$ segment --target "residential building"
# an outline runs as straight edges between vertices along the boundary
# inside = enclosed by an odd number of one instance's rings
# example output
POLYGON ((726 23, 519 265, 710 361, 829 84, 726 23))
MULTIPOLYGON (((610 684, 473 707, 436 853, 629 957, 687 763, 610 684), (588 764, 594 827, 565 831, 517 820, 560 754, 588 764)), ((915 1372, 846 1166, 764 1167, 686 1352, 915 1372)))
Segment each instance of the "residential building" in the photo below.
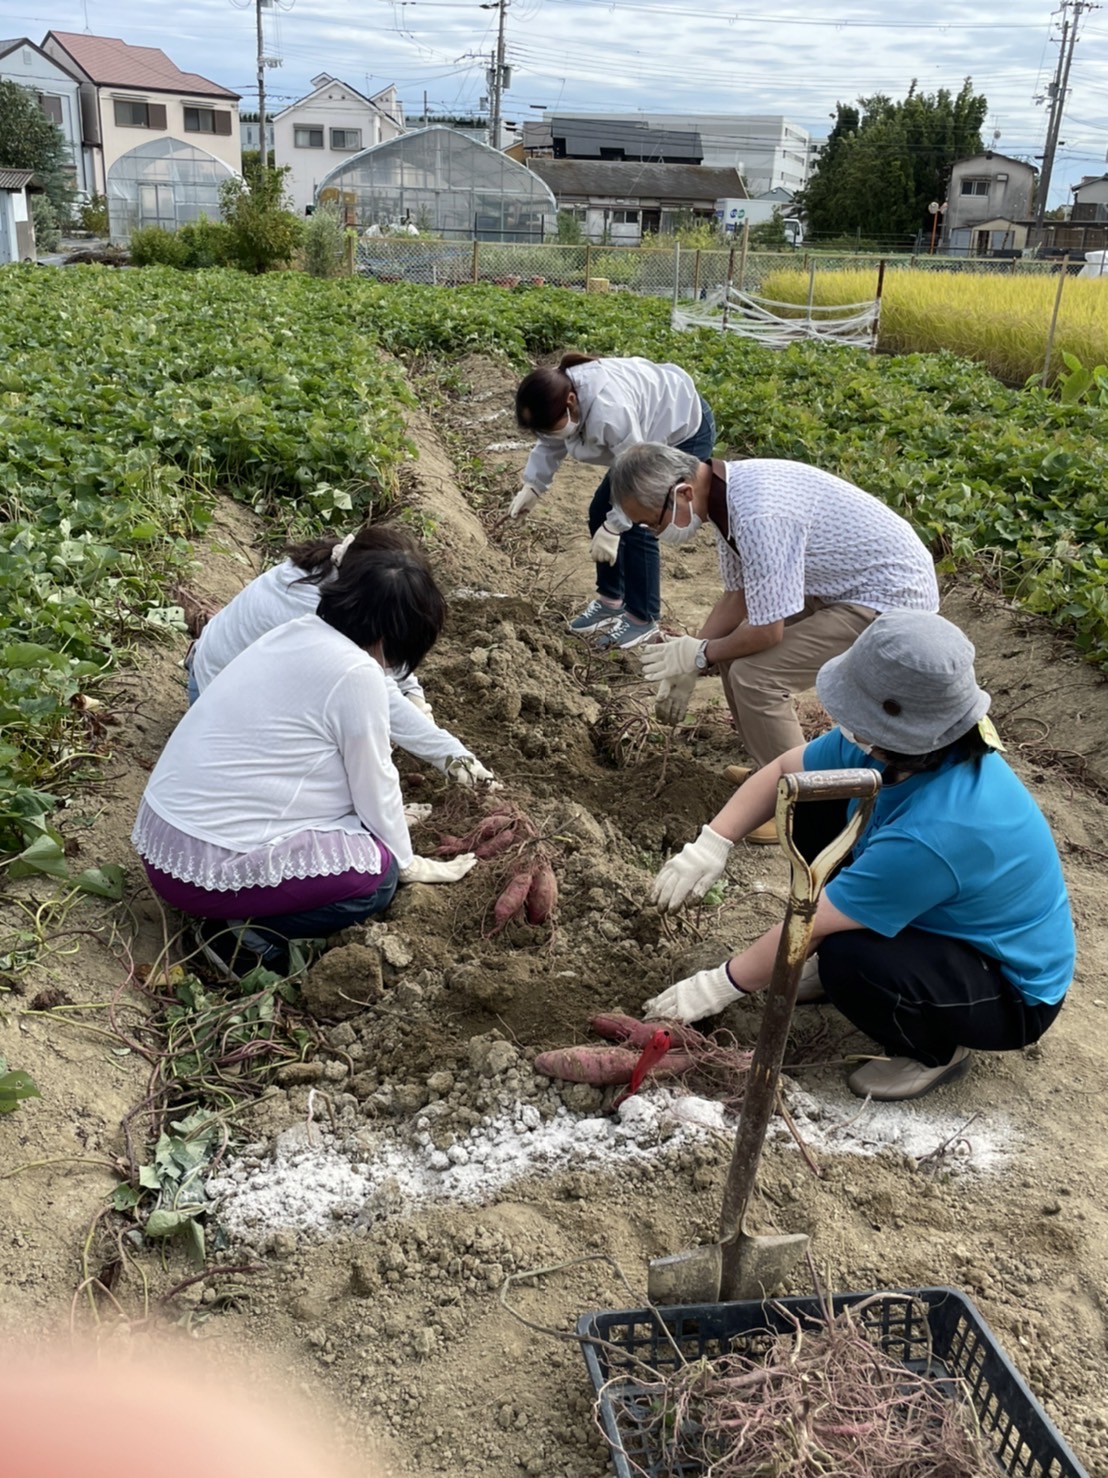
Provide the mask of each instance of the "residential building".
POLYGON ((712 221, 718 198, 744 198, 747 193, 735 169, 694 165, 604 161, 597 162, 539 157, 527 160, 528 167, 544 181, 555 197, 559 210, 569 211, 579 219, 588 241, 637 246, 645 234, 671 231, 677 217, 692 215, 712 221))
POLYGON ((33 170, 0 168, 0 265, 20 261, 34 261, 36 255, 34 229, 30 211, 27 190, 33 178, 33 170))
POLYGON ((73 189, 83 196, 93 192, 88 158, 83 147, 80 106, 80 83, 72 72, 26 37, 0 41, 0 79, 16 82, 33 92, 41 109, 62 131, 68 144, 73 164, 73 189))
POLYGON ((637 118, 580 118, 573 116, 554 115, 551 119, 539 122, 525 121, 523 129, 523 145, 526 156, 619 162, 626 161, 701 164, 703 151, 699 136, 695 130, 656 128, 637 118))
POLYGON ((219 213, 219 184, 242 170, 238 114, 239 95, 197 74, 183 72, 158 48, 134 46, 118 39, 50 30, 41 44, 44 52, 75 75, 79 82, 83 142, 92 190, 107 196, 111 237, 125 241, 134 229, 151 224, 174 229, 204 214, 214 219, 219 213))
MULTIPOLYGON (((260 151, 259 135, 260 119, 258 113, 240 113, 240 141, 243 154, 260 151)), ((274 126, 272 116, 267 116, 266 133, 267 147, 272 161, 274 147, 274 126)))
MULTIPOLYGON (((564 137, 567 142, 566 157, 597 157, 593 154, 573 154, 572 141, 586 138, 600 148, 624 148, 624 131, 627 127, 660 133, 669 150, 686 147, 689 135, 695 136, 698 160, 686 154, 683 159, 708 166, 738 170, 749 194, 755 196, 780 187, 794 194, 808 182, 816 151, 808 131, 779 115, 679 114, 641 112, 633 115, 601 114, 566 114, 550 112, 543 119, 553 137, 564 137), (601 136, 611 129, 611 142, 601 136)), ((667 150, 661 157, 677 157, 667 150)))
POLYGON ((1108 222, 1108 173, 1097 176, 1086 176, 1077 185, 1071 186, 1074 198, 1069 218, 1074 222, 1094 222, 1099 224, 1108 222))
POLYGON ((1027 244, 1037 170, 1023 161, 990 150, 956 162, 952 168, 943 218, 940 251, 947 255, 985 256, 1022 250, 1027 244))
POLYGON ((312 79, 312 92, 273 116, 275 162, 290 169, 285 182, 296 213, 307 214, 313 209, 320 183, 348 158, 405 132, 403 109, 394 85, 370 97, 326 72, 312 79))

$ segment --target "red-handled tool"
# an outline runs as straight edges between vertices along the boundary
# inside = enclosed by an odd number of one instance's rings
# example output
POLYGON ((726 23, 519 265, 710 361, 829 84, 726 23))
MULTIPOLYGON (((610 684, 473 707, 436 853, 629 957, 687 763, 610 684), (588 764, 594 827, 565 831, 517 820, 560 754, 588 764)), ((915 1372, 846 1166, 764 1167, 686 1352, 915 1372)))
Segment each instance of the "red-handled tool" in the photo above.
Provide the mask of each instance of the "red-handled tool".
POLYGON ((643 1049, 635 1065, 627 1088, 612 1102, 609 1112, 614 1112, 624 1100, 637 1093, 649 1072, 665 1057, 671 1047, 671 1034, 668 1029, 658 1028, 643 1049))

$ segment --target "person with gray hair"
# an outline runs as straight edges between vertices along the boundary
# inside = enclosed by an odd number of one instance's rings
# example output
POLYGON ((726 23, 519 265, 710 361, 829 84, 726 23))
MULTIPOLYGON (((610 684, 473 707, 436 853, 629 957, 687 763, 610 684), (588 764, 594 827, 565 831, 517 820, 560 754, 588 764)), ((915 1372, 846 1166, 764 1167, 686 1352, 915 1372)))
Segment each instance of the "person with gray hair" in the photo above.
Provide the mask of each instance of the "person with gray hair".
MULTIPOLYGON (((699 675, 718 668, 735 727, 757 767, 803 742, 793 697, 811 687, 823 662, 847 649, 881 612, 898 609, 935 612, 940 604, 933 560, 909 524, 875 497, 839 477, 802 462, 773 459, 706 461, 666 445, 643 443, 622 453, 611 470, 612 503, 636 525, 647 527, 663 544, 684 545, 706 522, 714 527, 724 591, 698 633, 641 648, 645 677, 659 684, 655 710, 661 722, 676 723, 683 717, 699 675)), ((764 826, 747 840, 775 843, 776 831, 764 826)), ((733 765, 727 775, 739 784, 749 772, 733 765)))
MULTIPOLYGON (((847 651, 824 664, 817 677, 817 694, 838 727, 782 755, 750 778, 692 843, 665 864, 654 881, 653 900, 664 913, 703 896, 724 873, 733 843, 773 814, 779 777, 805 771, 872 768, 883 781, 865 830, 819 900, 814 919, 812 952, 801 978, 798 1001, 829 1000, 885 1053, 851 1072, 847 1086, 859 1096, 885 1100, 914 1099, 966 1073, 972 1050, 1014 1051, 1036 1041, 1056 1018, 1074 973, 1074 928, 1057 849, 1039 807, 998 751, 1003 748, 987 715, 991 698, 976 682, 973 645, 957 627, 936 614, 902 611, 878 616, 847 651)), ((723 964, 680 981, 646 1003, 647 1017, 698 1021, 767 987, 783 926, 777 925, 723 964)), ((858 801, 815 801, 796 807, 792 835, 809 862, 842 828, 858 801)))

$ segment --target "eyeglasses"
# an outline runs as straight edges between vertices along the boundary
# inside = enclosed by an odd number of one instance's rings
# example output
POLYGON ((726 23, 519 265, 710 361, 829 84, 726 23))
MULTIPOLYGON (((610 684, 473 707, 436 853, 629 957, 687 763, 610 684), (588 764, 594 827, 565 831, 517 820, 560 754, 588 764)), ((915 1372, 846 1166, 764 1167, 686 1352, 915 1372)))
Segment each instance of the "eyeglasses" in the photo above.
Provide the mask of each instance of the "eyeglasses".
POLYGON ((676 484, 668 491, 658 519, 652 522, 642 522, 639 526, 647 529, 656 534, 663 528, 675 497, 676 484))

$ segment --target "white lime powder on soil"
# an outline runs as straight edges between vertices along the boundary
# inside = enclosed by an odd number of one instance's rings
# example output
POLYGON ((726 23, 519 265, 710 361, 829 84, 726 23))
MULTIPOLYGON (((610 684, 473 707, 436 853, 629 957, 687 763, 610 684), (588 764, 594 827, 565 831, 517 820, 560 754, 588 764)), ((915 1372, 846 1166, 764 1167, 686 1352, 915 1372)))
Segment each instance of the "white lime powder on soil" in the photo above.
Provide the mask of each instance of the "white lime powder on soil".
MULTIPOLYGON (((524 1177, 568 1171, 616 1172, 630 1164, 642 1165, 686 1149, 710 1133, 729 1140, 734 1128, 720 1104, 659 1087, 626 1101, 615 1117, 581 1116, 562 1107, 545 1119, 532 1103, 513 1103, 493 1112, 444 1150, 433 1143, 431 1117, 419 1116, 406 1136, 393 1129, 366 1129, 343 1137, 313 1122, 286 1131, 267 1146, 252 1146, 208 1182, 208 1194, 219 1201, 218 1219, 233 1238, 263 1247, 279 1228, 321 1237, 446 1201, 480 1204, 492 1200, 503 1187, 524 1177)), ((977 1121, 966 1127, 966 1114, 928 1111, 918 1104, 879 1105, 848 1098, 824 1101, 793 1091, 789 1106, 804 1142, 815 1152, 872 1156, 890 1150, 918 1160, 950 1142, 943 1164, 963 1172, 989 1173, 1001 1167, 1013 1132, 1005 1120, 977 1121)), ((787 1138, 785 1126, 775 1120, 773 1135, 787 1138)))

